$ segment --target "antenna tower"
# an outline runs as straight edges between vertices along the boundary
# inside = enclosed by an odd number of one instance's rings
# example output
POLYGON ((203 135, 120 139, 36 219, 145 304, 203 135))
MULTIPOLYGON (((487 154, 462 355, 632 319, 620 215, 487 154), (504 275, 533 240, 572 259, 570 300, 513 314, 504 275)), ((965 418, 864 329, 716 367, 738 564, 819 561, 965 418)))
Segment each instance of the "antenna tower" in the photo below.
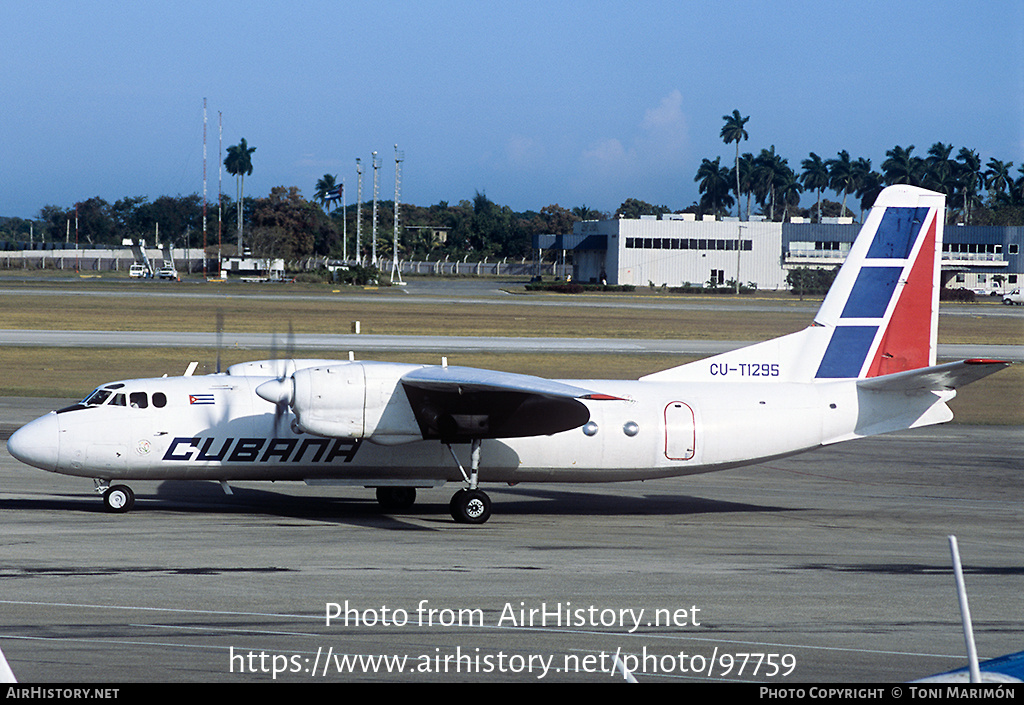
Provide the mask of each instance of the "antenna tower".
POLYGON ((399 210, 400 198, 401 164, 404 160, 404 151, 399 151, 397 143, 395 146, 395 182, 394 215, 393 250, 393 259, 391 277, 391 283, 403 283, 400 271, 398 257, 399 210))
POLYGON ((378 154, 375 150, 372 154, 372 164, 374 172, 373 185, 373 210, 372 233, 372 266, 377 267, 377 235, 379 180, 379 171, 381 162, 377 155, 378 154))
MULTIPOLYGON (((204 277, 207 273, 206 258, 207 234, 207 102, 204 96, 203 103, 203 203, 202 216, 203 246, 202 256, 204 277)), ((186 250, 186 269, 189 269, 189 254, 186 250)))
POLYGON ((223 206, 222 195, 223 148, 222 145, 223 140, 222 117, 221 111, 218 111, 219 131, 219 151, 218 158, 219 162, 218 173, 218 268, 217 277, 221 276, 222 264, 222 210, 223 206))
POLYGON ((357 214, 356 227, 355 260, 361 264, 361 216, 362 192, 362 167, 360 158, 356 158, 357 179, 357 214))

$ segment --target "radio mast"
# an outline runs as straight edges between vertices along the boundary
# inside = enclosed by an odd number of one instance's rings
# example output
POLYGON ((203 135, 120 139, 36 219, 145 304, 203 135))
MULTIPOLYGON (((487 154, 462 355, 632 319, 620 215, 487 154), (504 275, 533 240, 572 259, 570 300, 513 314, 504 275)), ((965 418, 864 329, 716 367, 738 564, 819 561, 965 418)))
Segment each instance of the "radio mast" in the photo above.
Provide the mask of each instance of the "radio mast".
POLYGON ((374 172, 373 185, 373 211, 372 234, 372 266, 377 267, 377 248, 378 204, 379 182, 379 170, 381 163, 377 155, 378 154, 375 150, 372 154, 372 164, 374 172))
POLYGON ((356 158, 357 180, 357 211, 356 230, 355 259, 361 266, 361 215, 362 193, 362 167, 360 158, 356 158))
POLYGON ((400 182, 401 164, 404 159, 404 152, 398 150, 398 145, 395 143, 395 182, 394 215, 393 250, 393 259, 391 277, 392 284, 403 284, 400 271, 398 257, 399 210, 400 198, 400 182))
MULTIPOLYGON (((203 199, 202 220, 203 242, 202 258, 203 264, 203 273, 205 278, 207 271, 206 255, 207 237, 207 101, 204 96, 203 103, 203 199)), ((186 271, 189 267, 189 254, 186 250, 186 271)))
POLYGON ((222 277, 222 182, 223 160, 223 149, 222 144, 223 140, 222 117, 222 112, 218 110, 219 132, 219 148, 218 159, 219 163, 218 172, 218 267, 217 276, 222 277))

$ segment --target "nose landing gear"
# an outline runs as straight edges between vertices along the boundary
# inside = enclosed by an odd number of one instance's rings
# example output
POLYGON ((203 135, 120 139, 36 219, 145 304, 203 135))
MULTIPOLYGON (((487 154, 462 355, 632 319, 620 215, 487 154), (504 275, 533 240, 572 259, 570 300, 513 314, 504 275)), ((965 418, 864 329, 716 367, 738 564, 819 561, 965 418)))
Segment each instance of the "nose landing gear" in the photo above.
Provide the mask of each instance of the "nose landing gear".
POLYGON ((94 483, 96 491, 102 494, 105 509, 109 512, 114 513, 126 513, 130 511, 134 504, 134 493, 127 485, 119 485, 109 486, 107 480, 95 479, 94 483))

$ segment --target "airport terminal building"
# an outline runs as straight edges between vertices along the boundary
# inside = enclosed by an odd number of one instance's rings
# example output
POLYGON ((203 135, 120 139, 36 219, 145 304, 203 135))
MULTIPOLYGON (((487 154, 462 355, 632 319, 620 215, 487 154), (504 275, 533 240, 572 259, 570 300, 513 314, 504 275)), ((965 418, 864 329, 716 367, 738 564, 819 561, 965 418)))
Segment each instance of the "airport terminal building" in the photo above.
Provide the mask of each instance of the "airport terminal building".
MULTIPOLYGON (((720 284, 737 280, 764 290, 785 290, 787 271, 800 267, 833 267, 842 264, 861 227, 849 219, 825 219, 824 223, 751 221, 698 219, 692 214, 668 214, 662 217, 576 222, 572 234, 554 238, 553 248, 572 253, 574 280, 586 283, 605 281, 609 285, 668 286, 720 284)), ((950 288, 969 288, 980 294, 996 294, 1019 287, 1024 275, 1024 227, 946 226, 942 259, 943 285, 950 288)))

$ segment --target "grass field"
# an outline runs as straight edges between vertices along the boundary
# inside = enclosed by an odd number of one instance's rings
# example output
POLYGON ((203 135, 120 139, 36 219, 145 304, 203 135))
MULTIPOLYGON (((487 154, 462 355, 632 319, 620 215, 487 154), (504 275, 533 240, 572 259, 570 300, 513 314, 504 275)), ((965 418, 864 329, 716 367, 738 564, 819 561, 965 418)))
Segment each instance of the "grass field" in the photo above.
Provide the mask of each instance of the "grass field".
MULTIPOLYGON (((413 302, 394 291, 367 292, 369 300, 332 299, 332 288, 314 286, 225 288, 221 285, 147 285, 142 294, 125 295, 125 284, 103 285, 93 280, 45 283, 49 292, 56 286, 67 287, 67 295, 40 291, 38 285, 6 284, 0 294, 1 328, 16 329, 97 330, 120 331, 153 330, 215 331, 218 313, 223 313, 225 331, 286 333, 290 325, 296 333, 349 332, 352 321, 359 320, 363 334, 522 336, 543 337, 653 338, 759 341, 806 328, 813 314, 786 297, 760 311, 739 310, 737 304, 749 304, 752 299, 686 299, 715 303, 711 310, 677 310, 537 305, 560 300, 549 296, 521 296, 515 304, 413 302)), ((199 372, 214 371, 216 352, 209 349, 83 349, 0 347, 0 396, 80 397, 101 383, 115 379, 181 374, 191 359, 201 362, 199 372)), ((447 354, 450 363, 564 378, 631 378, 687 362, 693 358, 665 355, 447 354)), ((952 404, 958 422, 1024 425, 1024 365, 1017 365, 965 388, 952 404)), ((959 314, 940 317, 939 343, 1024 344, 1024 316, 970 315, 974 308, 942 305, 959 314)), ((222 350, 222 365, 270 356, 272 351, 222 350)), ((439 355, 372 356, 376 359, 425 363, 439 362, 439 355)))

